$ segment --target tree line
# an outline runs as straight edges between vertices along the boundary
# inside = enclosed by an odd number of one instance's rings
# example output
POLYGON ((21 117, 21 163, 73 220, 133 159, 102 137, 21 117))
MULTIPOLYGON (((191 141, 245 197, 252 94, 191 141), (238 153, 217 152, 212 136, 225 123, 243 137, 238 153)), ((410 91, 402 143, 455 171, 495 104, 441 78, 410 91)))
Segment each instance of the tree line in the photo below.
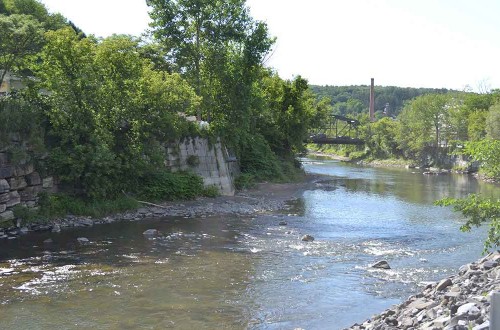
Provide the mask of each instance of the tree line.
MULTIPOLYGON (((384 116, 371 123, 368 117, 368 107, 364 108, 364 114, 355 116, 360 120, 359 137, 365 141, 365 146, 346 146, 322 147, 326 151, 346 155, 354 158, 371 160, 388 159, 402 159, 417 166, 430 167, 445 167, 450 165, 443 163, 443 159, 449 158, 453 154, 462 154, 468 156, 471 162, 475 161, 480 163, 480 174, 490 180, 500 182, 500 90, 493 90, 485 94, 459 92, 435 93, 424 94, 406 101, 400 113, 396 116, 384 116)), ((453 205, 456 210, 461 212, 469 219, 461 228, 466 231, 487 222, 490 227, 485 244, 486 249, 500 244, 500 200, 476 195, 472 195, 464 199, 445 199, 436 203, 440 205, 453 205)))
MULTIPOLYGON (((327 85, 325 86, 311 85, 311 88, 319 98, 325 97, 330 99, 330 103, 333 108, 333 112, 338 115, 349 116, 355 116, 364 113, 369 106, 369 102, 370 86, 365 85, 355 86, 333 86, 327 85)), ((421 95, 428 94, 445 94, 453 91, 446 89, 420 88, 407 88, 391 86, 375 86, 375 113, 377 118, 388 116, 396 117, 403 109, 405 103, 421 95)))

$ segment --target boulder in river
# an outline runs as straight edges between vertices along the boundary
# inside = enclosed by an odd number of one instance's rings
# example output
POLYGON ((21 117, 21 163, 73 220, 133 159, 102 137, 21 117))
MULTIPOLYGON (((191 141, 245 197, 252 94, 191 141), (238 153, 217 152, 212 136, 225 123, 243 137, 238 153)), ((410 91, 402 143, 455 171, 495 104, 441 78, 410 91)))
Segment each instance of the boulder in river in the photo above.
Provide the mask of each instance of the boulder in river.
POLYGON ((159 232, 157 229, 149 229, 143 232, 144 237, 145 236, 150 237, 155 237, 159 236, 160 233, 159 232))
POLYGON ((285 221, 280 221, 279 224, 281 226, 287 226, 287 222, 285 221))
POLYGON ((301 240, 306 242, 310 242, 314 241, 314 237, 310 235, 306 235, 308 234, 304 235, 301 239, 301 240))
POLYGON ((82 245, 90 243, 89 239, 84 237, 81 237, 77 238, 78 243, 82 244, 82 245))
POLYGON ((382 260, 377 262, 370 266, 373 268, 386 269, 391 269, 391 268, 388 262, 384 260, 382 260))

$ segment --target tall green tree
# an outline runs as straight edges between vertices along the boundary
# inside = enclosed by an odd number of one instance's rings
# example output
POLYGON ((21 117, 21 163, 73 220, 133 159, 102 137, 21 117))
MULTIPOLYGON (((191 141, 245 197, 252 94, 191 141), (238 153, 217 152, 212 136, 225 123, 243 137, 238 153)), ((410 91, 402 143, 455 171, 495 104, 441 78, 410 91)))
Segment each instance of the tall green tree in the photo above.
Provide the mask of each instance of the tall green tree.
MULTIPOLYGON (((177 71, 183 74, 195 87, 198 95, 203 96, 207 94, 202 77, 202 66, 211 67, 204 64, 208 61, 212 61, 212 65, 216 64, 221 50, 225 50, 230 43, 240 43, 245 39, 248 26, 251 20, 244 0, 231 0, 227 1, 217 0, 148 0, 147 3, 151 8, 152 27, 154 36, 162 42, 173 65, 177 66, 177 71)), ((199 109, 197 115, 201 119, 201 109, 199 109)))
POLYGON ((101 41, 91 38, 80 38, 71 27, 46 33, 47 43, 42 52, 42 63, 36 75, 41 78, 42 86, 49 91, 47 116, 51 125, 50 135, 56 140, 51 149, 51 166, 63 181, 87 197, 96 198, 107 198, 116 196, 121 190, 134 185, 133 179, 159 163, 160 142, 164 142, 169 137, 177 137, 183 124, 175 113, 179 111, 186 111, 196 106, 198 100, 190 86, 178 75, 154 71, 152 62, 140 56, 138 40, 127 36, 114 36, 101 41))
POLYGON ((40 1, 36 0, 1 0, 4 5, 6 15, 14 14, 29 15, 34 19, 41 23, 45 30, 55 30, 63 27, 67 25, 67 21, 65 17, 58 13, 53 14, 49 13, 46 7, 40 1))
POLYGON ((43 41, 43 29, 41 24, 30 16, 15 14, 8 16, 0 15, 0 48, 0 86, 8 72, 19 72, 29 67, 30 57, 38 52, 41 48, 43 41))
POLYGON ((325 118, 327 113, 332 110, 326 100, 317 101, 314 95, 309 88, 307 81, 299 75, 292 80, 283 80, 275 74, 269 74, 267 77, 263 77, 263 85, 262 96, 265 103, 256 118, 256 125, 257 131, 263 135, 270 144, 272 149, 281 157, 289 157, 298 152, 303 151, 305 141, 310 127, 325 118))
POLYGON ((495 103, 497 104, 492 105, 489 110, 486 116, 486 130, 488 138, 498 140, 500 140, 500 103, 495 103))
POLYGON ((378 159, 382 159, 401 156, 401 153, 397 139, 400 123, 388 117, 385 117, 371 124, 364 124, 369 129, 364 138, 371 156, 378 159))
POLYGON ((449 120, 449 113, 447 108, 448 98, 446 95, 436 94, 427 94, 416 98, 406 105, 399 117, 401 123, 399 137, 403 150, 407 151, 407 156, 411 158, 417 158, 421 157, 423 152, 426 147, 430 147, 437 148, 447 141, 446 130, 449 120))

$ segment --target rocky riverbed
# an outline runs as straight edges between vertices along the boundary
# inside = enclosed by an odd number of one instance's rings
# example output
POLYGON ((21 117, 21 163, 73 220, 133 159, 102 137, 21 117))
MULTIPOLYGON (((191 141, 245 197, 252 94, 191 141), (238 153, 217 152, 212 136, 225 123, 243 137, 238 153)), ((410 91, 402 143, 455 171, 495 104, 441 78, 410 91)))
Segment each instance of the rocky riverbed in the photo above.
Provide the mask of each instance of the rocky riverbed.
POLYGON ((462 266, 457 275, 444 279, 439 282, 428 283, 420 294, 411 297, 401 304, 393 307, 367 320, 361 324, 355 324, 348 329, 352 330, 413 329, 432 330, 436 329, 457 330, 483 330, 490 329, 489 317, 491 292, 500 290, 500 252, 496 251, 473 263, 462 266))
POLYGON ((18 224, 9 228, 0 229, 0 239, 15 239, 21 235, 31 232, 41 232, 48 231, 59 232, 65 228, 82 227, 89 227, 100 224, 110 223, 118 221, 137 221, 148 218, 158 218, 172 216, 189 218, 198 217, 202 218, 217 215, 226 215, 230 214, 238 216, 267 213, 288 208, 287 203, 299 197, 304 189, 323 185, 317 176, 308 176, 303 182, 282 184, 260 183, 256 188, 238 193, 234 196, 221 196, 214 198, 200 198, 191 201, 173 202, 167 202, 156 205, 146 204, 138 209, 101 218, 68 215, 66 218, 54 219, 47 223, 18 224))

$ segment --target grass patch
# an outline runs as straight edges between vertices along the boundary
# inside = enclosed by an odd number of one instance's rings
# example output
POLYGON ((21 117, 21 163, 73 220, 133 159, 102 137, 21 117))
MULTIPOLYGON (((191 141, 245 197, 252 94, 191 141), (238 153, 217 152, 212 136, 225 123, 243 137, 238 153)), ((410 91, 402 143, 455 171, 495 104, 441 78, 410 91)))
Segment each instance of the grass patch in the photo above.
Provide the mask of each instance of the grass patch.
POLYGON ((101 217, 138 208, 139 206, 138 202, 134 199, 126 196, 111 200, 100 200, 90 201, 62 194, 44 194, 40 196, 40 209, 37 215, 38 219, 52 219, 69 215, 84 216, 101 217))
POLYGON ((177 172, 160 171, 150 174, 149 174, 141 179, 141 183, 136 192, 138 196, 142 199, 157 201, 170 200, 189 200, 201 195, 204 192, 203 181, 201 177, 191 172, 177 172))

